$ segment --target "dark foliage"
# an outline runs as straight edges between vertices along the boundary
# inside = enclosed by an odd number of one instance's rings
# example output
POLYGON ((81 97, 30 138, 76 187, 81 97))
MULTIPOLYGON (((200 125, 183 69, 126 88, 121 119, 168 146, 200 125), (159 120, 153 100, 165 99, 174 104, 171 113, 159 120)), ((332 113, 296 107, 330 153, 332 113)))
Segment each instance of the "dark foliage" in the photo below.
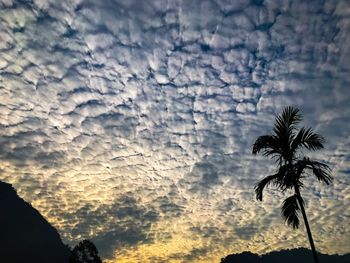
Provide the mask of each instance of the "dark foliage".
POLYGON ((69 263, 102 263, 102 261, 98 255, 98 251, 96 247, 91 241, 87 240, 83 240, 76 246, 74 248, 69 259, 69 263))
POLYGON ((297 213, 300 208, 298 204, 297 197, 296 195, 292 195, 284 200, 282 208, 282 214, 286 221, 287 221, 288 225, 292 225, 294 229, 299 227, 299 219, 297 213))
MULTIPOLYGON (((312 258, 311 254, 309 250, 304 248, 298 248, 300 249, 285 250, 272 252, 261 256, 248 252, 244 252, 240 254, 233 254, 229 255, 222 259, 221 258, 221 263, 282 263, 293 263, 298 262, 302 263, 307 262, 311 262, 312 258)), ((343 256, 337 255, 329 255, 318 253, 319 259, 320 257, 320 262, 325 263, 350 263, 350 254, 342 255, 343 256)))

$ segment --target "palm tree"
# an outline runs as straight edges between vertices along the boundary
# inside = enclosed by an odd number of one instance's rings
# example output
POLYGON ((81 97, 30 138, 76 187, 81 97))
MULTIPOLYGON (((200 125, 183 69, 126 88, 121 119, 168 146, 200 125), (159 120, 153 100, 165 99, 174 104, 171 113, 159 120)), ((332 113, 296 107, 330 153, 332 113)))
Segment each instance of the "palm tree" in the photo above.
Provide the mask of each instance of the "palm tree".
POLYGON ((314 176, 320 181, 328 185, 332 182, 331 171, 327 164, 311 159, 303 155, 302 148, 313 151, 322 149, 325 141, 323 137, 316 133, 310 128, 305 128, 297 129, 297 124, 302 120, 302 116, 297 108, 289 106, 284 109, 282 113, 276 118, 273 130, 273 134, 258 137, 253 146, 253 154, 263 153, 262 155, 270 157, 276 161, 277 171, 275 174, 266 177, 256 184, 255 188, 256 198, 262 202, 264 188, 270 185, 274 186, 283 192, 290 190, 294 191, 294 194, 284 200, 282 207, 282 215, 287 223, 295 229, 299 228, 299 223, 298 212, 301 211, 303 217, 307 232, 315 263, 318 263, 317 255, 307 217, 305 212, 304 203, 300 191, 303 187, 302 179, 307 175, 306 172, 311 171, 314 176))

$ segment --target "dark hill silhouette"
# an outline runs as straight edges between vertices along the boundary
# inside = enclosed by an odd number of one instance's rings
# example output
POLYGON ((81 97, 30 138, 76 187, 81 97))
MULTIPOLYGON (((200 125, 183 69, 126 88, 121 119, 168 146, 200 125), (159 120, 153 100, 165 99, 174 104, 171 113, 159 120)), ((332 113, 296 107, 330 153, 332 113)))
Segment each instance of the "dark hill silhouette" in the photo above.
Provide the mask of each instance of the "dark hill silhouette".
POLYGON ((36 209, 19 197, 12 185, 0 181, 0 262, 9 263, 63 263, 68 262, 70 252, 69 247, 63 244, 56 229, 47 222, 36 209))
MULTIPOLYGON (((245 252, 238 254, 232 254, 227 256, 221 260, 221 263, 281 263, 279 262, 288 263, 296 263, 294 262, 303 263, 308 263, 313 261, 312 252, 305 248, 298 248, 298 249, 275 251, 261 256, 249 252, 245 252)), ((350 263, 350 254, 346 254, 341 256, 339 255, 329 255, 318 253, 319 261, 321 263, 350 263)))

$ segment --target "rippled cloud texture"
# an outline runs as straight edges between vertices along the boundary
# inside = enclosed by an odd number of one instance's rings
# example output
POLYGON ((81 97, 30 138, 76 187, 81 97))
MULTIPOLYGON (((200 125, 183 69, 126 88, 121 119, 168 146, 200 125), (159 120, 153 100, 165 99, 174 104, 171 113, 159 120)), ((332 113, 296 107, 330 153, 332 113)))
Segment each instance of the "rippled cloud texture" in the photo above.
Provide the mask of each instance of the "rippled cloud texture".
POLYGON ((326 188, 313 180, 307 181, 304 193, 315 241, 319 250, 325 253, 350 253, 350 133, 350 5, 348 1, 265 1, 261 0, 163 1, 90 1, 72 0, 66 1, 44 0, 22 1, 2 0, 0 10, 0 179, 13 184, 21 196, 34 205, 59 231, 66 243, 73 244, 84 238, 93 239, 103 258, 119 262, 218 262, 224 255, 248 250, 258 253, 308 245, 303 227, 294 232, 284 225, 280 216, 281 194, 271 190, 263 203, 255 201, 253 187, 258 180, 274 170, 272 163, 251 154, 251 146, 257 136, 270 131, 275 114, 288 105, 299 107, 305 116, 304 124, 313 127, 327 138, 326 149, 313 156, 329 163, 333 169, 334 185, 326 188))

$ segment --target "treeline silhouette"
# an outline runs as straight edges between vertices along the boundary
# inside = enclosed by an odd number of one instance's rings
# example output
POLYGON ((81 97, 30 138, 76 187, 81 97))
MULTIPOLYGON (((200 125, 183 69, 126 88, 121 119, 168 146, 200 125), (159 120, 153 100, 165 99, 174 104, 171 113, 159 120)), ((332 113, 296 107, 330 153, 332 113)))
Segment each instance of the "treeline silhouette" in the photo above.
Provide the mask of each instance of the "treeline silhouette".
MULTIPOLYGON (((225 257, 221 259, 221 263, 282 263, 294 263, 296 262, 301 263, 312 262, 313 258, 312 254, 310 250, 305 248, 298 248, 298 249, 275 251, 261 256, 250 252, 245 252, 238 254, 232 254, 225 257)), ((350 254, 340 255, 329 255, 318 253, 318 258, 321 263, 350 263, 350 254)))

